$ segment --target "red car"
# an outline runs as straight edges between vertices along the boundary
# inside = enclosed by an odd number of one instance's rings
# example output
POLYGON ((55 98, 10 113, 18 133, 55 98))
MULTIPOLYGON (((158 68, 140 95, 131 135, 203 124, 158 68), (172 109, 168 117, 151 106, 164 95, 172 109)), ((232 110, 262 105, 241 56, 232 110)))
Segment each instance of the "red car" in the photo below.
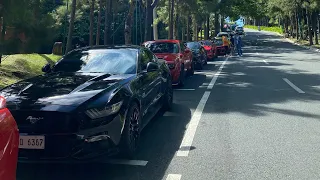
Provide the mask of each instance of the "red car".
POLYGON ((186 47, 181 41, 177 40, 157 40, 155 41, 148 41, 143 43, 143 46, 147 47, 149 49, 156 55, 158 59, 162 59, 165 60, 169 67, 171 72, 173 85, 178 85, 183 86, 184 84, 185 77, 186 73, 190 75, 194 74, 194 64, 192 60, 193 58, 191 50, 186 47))
POLYGON ((217 49, 216 45, 212 42, 208 40, 203 40, 205 41, 199 41, 202 45, 206 51, 208 60, 212 60, 216 57, 218 56, 217 52, 216 48, 217 49))
POLYGON ((16 171, 18 156, 19 137, 18 128, 16 123, 13 117, 9 111, 6 107, 6 102, 4 98, 0 96, 0 179, 3 180, 15 180, 16 178, 16 171))

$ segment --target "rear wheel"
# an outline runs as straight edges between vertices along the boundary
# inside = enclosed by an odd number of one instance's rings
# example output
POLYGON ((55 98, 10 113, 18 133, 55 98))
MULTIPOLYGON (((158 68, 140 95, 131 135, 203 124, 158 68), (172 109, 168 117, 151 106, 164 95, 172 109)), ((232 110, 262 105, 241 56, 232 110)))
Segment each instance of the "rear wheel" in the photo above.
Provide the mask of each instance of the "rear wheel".
POLYGON ((165 93, 163 97, 163 104, 162 109, 165 111, 170 110, 172 109, 173 99, 173 91, 171 78, 170 76, 167 82, 168 86, 165 93))
POLYGON ((183 87, 185 82, 185 77, 184 64, 182 64, 181 67, 179 80, 179 84, 177 84, 181 87, 183 87))
POLYGON ((192 61, 190 69, 188 71, 188 75, 190 76, 194 75, 194 64, 192 61))
POLYGON ((123 131, 120 143, 120 153, 122 157, 130 158, 134 158, 138 145, 138 143, 140 135, 140 111, 139 107, 136 103, 132 103, 129 107, 127 114, 123 131))

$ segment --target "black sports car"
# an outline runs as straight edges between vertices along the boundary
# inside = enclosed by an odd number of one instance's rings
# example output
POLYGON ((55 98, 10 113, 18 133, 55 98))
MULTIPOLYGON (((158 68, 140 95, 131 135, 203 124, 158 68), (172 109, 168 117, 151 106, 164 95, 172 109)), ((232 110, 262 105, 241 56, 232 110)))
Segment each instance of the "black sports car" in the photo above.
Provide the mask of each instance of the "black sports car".
POLYGON ((201 70, 206 63, 207 65, 207 54, 203 46, 198 42, 194 41, 195 42, 187 42, 185 43, 188 48, 191 49, 191 50, 193 54, 193 62, 195 62, 195 66, 196 68, 201 70))
POLYGON ((52 67, 45 65, 42 70, 47 73, 42 75, 16 83, 0 90, 0 96, 4 96, 7 100, 7 106, 17 122, 20 134, 19 161, 39 160, 76 159, 85 159, 95 157, 102 154, 112 154, 120 152, 124 156, 131 157, 135 154, 140 132, 152 118, 161 108, 166 109, 172 107, 173 95, 170 72, 166 64, 155 57, 152 52, 143 47, 135 46, 119 46, 113 47, 100 46, 96 47, 88 47, 74 50, 66 55, 52 67))

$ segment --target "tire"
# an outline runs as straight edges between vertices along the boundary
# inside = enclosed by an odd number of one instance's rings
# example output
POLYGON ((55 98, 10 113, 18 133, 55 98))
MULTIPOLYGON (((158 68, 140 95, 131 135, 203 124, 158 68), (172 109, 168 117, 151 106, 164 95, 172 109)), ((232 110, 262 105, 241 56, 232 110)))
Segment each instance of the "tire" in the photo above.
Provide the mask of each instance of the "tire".
POLYGON ((194 75, 194 63, 192 61, 191 66, 191 67, 189 71, 188 72, 189 77, 190 76, 194 75))
POLYGON ((173 91, 172 82, 170 78, 172 77, 169 77, 168 82, 167 80, 168 86, 165 93, 163 97, 163 101, 162 110, 167 111, 172 109, 173 101, 173 91))
POLYGON ((198 70, 202 70, 203 68, 203 63, 197 63, 197 68, 198 70))
POLYGON ((134 158, 138 145, 140 134, 140 118, 141 120, 139 105, 138 107, 137 103, 134 103, 130 104, 129 109, 127 113, 124 127, 119 147, 120 149, 120 154, 122 157, 129 158, 134 158))
POLYGON ((184 64, 182 64, 181 67, 180 73, 179 82, 178 86, 181 87, 183 87, 185 82, 185 77, 184 64))

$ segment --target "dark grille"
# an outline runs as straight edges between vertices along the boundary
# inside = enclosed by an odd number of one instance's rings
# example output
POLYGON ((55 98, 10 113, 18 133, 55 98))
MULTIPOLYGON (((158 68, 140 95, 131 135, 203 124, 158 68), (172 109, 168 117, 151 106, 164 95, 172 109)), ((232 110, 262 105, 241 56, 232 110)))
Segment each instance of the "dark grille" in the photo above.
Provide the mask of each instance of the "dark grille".
POLYGON ((35 111, 11 111, 11 112, 15 119, 17 123, 19 130, 20 133, 37 134, 47 134, 66 133, 70 133, 75 132, 78 130, 79 124, 76 117, 73 117, 66 113, 57 112, 35 111), (36 118, 42 118, 35 123, 31 123, 29 119, 28 121, 27 118, 30 116, 36 118))

